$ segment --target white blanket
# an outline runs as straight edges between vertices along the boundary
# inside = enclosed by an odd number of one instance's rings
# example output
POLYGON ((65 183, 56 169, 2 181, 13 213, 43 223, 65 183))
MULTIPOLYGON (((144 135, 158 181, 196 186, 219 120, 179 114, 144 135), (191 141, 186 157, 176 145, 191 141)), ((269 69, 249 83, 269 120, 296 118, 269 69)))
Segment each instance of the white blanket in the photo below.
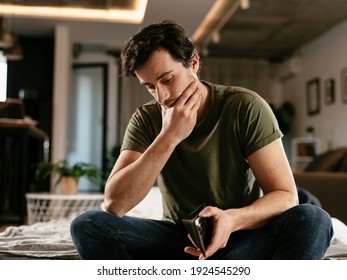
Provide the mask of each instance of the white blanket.
POLYGON ((0 233, 0 259, 79 259, 79 256, 72 242, 69 229, 70 224, 70 220, 53 220, 48 222, 36 223, 29 226, 9 227, 2 233, 0 233))
POLYGON ((335 218, 332 218, 332 222, 334 231, 334 234, 324 258, 327 259, 347 259, 347 226, 341 221, 335 218))

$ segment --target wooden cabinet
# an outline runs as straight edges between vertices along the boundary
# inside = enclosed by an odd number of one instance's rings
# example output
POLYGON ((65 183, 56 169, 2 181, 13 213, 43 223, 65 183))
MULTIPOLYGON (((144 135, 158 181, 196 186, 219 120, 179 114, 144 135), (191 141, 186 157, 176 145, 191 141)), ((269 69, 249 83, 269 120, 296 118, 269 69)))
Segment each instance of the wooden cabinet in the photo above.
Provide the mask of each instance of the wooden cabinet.
POLYGON ((13 122, 0 122, 0 224, 11 223, 15 223, 24 224, 26 216, 26 208, 25 193, 32 191, 50 191, 41 189, 34 183, 34 170, 35 164, 47 158, 49 146, 48 138, 44 132, 32 125, 27 124, 19 120, 13 120, 13 122))

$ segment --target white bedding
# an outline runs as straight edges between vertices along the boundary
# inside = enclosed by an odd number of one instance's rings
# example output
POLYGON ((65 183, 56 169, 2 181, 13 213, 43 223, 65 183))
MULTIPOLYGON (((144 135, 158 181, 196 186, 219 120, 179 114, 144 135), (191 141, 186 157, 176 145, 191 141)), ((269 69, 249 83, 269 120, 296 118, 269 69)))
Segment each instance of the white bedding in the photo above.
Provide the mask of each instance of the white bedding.
POLYGON ((347 258, 347 226, 341 221, 335 218, 332 218, 332 222, 334 230, 334 234, 332 239, 330 243, 330 246, 325 254, 325 259, 342 259, 346 260, 347 258))
POLYGON ((53 221, 37 223, 28 226, 26 225, 15 227, 9 227, 2 233, 0 233, 0 259, 79 259, 79 256, 72 242, 69 229, 70 224, 70 220, 51 220, 53 221))
MULTIPOLYGON (((48 222, 38 223, 28 226, 10 227, 0 234, 0 259, 78 259, 79 257, 71 239, 69 228, 71 220, 66 219, 64 220, 55 220, 48 222)), ((332 239, 331 244, 325 255, 325 259, 347 259, 347 226, 338 219, 332 218, 334 230, 334 235, 332 239)), ((139 217, 144 217, 156 219, 161 219, 162 215, 162 211, 161 196, 158 188, 154 187, 145 199, 127 214, 139 217)))

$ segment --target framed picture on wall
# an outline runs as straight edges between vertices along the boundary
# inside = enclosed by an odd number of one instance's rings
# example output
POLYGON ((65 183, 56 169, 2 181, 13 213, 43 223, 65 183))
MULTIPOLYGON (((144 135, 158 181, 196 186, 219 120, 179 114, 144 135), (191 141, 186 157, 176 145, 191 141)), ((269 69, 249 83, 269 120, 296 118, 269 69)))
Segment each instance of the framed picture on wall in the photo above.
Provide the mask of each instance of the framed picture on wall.
POLYGON ((315 78, 310 80, 309 80, 306 85, 306 95, 307 111, 308 115, 312 116, 318 114, 320 111, 320 80, 319 78, 315 78))
POLYGON ((343 69, 342 68, 341 75, 341 95, 342 101, 343 103, 347 103, 347 67, 343 69))
POLYGON ((326 80, 325 79, 324 86, 324 100, 327 105, 334 103, 335 99, 335 82, 333 78, 331 78, 326 80))

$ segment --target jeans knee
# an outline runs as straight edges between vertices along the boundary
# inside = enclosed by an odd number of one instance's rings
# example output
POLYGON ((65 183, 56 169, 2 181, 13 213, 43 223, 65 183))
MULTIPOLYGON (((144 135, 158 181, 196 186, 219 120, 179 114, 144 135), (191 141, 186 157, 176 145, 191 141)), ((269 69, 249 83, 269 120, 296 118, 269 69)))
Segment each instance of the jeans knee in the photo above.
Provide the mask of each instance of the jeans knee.
POLYGON ((315 229, 315 232, 327 237, 330 241, 333 235, 333 229, 331 216, 327 212, 321 208, 314 205, 308 204, 301 204, 293 208, 297 211, 295 216, 298 218, 298 222, 302 225, 302 227, 311 229, 315 229))
POLYGON ((308 204, 302 204, 297 206, 299 213, 300 216, 305 218, 305 221, 310 223, 319 224, 330 226, 332 225, 331 217, 330 216, 326 211, 321 208, 314 205, 308 204))
POLYGON ((98 216, 100 211, 94 210, 92 210, 84 213, 77 217, 71 222, 70 227, 70 231, 71 235, 73 238, 78 235, 81 235, 86 229, 94 226, 93 223, 98 219, 97 216, 98 216))

